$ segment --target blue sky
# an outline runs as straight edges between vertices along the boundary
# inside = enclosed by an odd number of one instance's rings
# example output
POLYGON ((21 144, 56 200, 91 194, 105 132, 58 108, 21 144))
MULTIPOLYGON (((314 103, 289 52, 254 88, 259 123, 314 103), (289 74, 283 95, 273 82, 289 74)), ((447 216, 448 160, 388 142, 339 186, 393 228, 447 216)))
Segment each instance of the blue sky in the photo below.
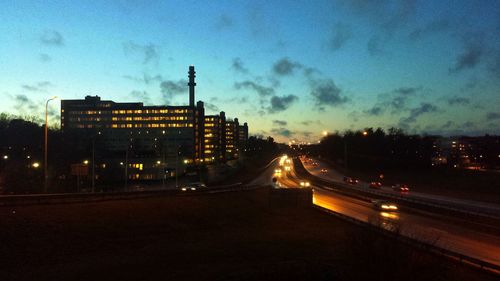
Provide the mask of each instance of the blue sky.
MULTIPOLYGON (((281 141, 295 140, 314 141, 320 138, 322 131, 340 131, 370 127, 399 127, 410 133, 469 134, 500 134, 500 1, 349 0, 339 1, 81 1, 2 1, 0 33, 0 112, 43 117, 44 100, 55 95, 63 99, 82 98, 86 95, 98 95, 105 99, 140 102, 151 105, 169 104, 180 105, 188 102, 186 81, 188 66, 194 64, 197 72, 196 100, 204 100, 209 114, 224 110, 227 115, 249 123, 250 134, 272 136, 281 141)), ((51 104, 51 118, 58 123, 59 102, 51 104)))

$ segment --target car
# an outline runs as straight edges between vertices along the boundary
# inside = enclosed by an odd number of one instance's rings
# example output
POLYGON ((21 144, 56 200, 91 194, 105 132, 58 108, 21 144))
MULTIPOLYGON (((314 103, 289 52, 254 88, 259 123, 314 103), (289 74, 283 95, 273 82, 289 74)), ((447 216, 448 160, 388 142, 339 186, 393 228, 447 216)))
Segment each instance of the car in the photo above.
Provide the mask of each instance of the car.
POLYGON ((348 183, 353 185, 358 183, 359 181, 356 179, 349 177, 344 177, 344 182, 348 183))
POLYGON ((409 189, 408 185, 404 184, 396 184, 392 186, 393 190, 396 191, 404 193, 405 192, 409 192, 410 189, 409 189))
POLYGON ((206 188, 206 185, 204 183, 198 182, 193 182, 195 183, 190 183, 182 187, 181 188, 182 191, 195 191, 201 189, 206 188))
POLYGON ((369 188, 376 189, 381 189, 382 185, 382 183, 380 182, 372 182, 369 184, 369 188))
POLYGON ((329 171, 327 169, 323 168, 319 171, 321 171, 321 173, 326 173, 329 171))
POLYGON ((310 182, 306 181, 301 181, 300 184, 301 187, 309 187, 310 186, 310 182))
POLYGON ((398 207, 395 203, 389 201, 381 200, 373 200, 372 203, 375 208, 382 211, 387 212, 389 211, 392 212, 398 211, 399 208, 398 207))

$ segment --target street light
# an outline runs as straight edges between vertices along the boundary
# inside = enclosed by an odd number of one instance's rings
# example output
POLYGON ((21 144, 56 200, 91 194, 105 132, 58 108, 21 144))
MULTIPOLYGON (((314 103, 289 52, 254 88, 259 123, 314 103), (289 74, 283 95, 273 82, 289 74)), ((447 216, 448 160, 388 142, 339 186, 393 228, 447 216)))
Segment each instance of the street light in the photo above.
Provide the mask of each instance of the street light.
POLYGON ((44 137, 45 135, 44 142, 44 193, 47 193, 48 181, 48 130, 48 103, 52 100, 56 99, 57 97, 58 96, 54 96, 46 101, 45 114, 45 126, 44 137))

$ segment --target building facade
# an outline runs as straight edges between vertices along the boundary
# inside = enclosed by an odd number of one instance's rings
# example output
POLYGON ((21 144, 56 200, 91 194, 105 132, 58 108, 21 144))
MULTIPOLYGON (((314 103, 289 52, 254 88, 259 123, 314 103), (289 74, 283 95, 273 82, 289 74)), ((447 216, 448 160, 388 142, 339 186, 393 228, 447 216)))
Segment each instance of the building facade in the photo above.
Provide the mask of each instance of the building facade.
POLYGON ((83 141, 91 142, 105 152, 101 162, 106 168, 118 165, 131 170, 126 172, 129 179, 161 179, 165 173, 170 174, 174 171, 181 173, 191 166, 221 162, 237 158, 236 147, 238 143, 247 140, 239 136, 239 127, 237 119, 226 124, 224 111, 217 115, 205 115, 204 104, 201 100, 194 105, 195 70, 193 66, 189 66, 189 105, 183 106, 146 106, 141 103, 121 103, 108 100, 103 100, 98 96, 88 96, 80 100, 61 100, 61 128, 64 134, 78 135, 83 141), (229 147, 229 153, 225 150, 229 147))

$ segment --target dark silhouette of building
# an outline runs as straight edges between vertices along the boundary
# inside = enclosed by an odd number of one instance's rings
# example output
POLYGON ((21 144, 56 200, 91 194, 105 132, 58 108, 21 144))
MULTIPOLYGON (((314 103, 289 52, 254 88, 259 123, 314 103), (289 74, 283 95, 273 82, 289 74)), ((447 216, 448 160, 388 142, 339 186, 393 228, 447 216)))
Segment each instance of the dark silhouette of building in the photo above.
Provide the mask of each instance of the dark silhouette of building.
POLYGON ((128 177, 132 179, 157 179, 162 177, 164 171, 170 171, 176 169, 181 171, 191 165, 198 165, 202 163, 223 162, 227 159, 234 159, 238 157, 238 143, 248 137, 248 127, 246 127, 246 135, 240 136, 237 117, 234 121, 226 122, 224 111, 217 115, 205 116, 204 104, 201 100, 194 104, 195 96, 195 73, 194 66, 189 66, 189 105, 183 106, 145 106, 141 103, 121 103, 108 100, 103 100, 98 96, 87 96, 81 100, 61 100, 61 128, 65 134, 76 134, 84 141, 97 143, 100 149, 106 151, 104 167, 123 166, 128 166, 131 170, 128 177))

